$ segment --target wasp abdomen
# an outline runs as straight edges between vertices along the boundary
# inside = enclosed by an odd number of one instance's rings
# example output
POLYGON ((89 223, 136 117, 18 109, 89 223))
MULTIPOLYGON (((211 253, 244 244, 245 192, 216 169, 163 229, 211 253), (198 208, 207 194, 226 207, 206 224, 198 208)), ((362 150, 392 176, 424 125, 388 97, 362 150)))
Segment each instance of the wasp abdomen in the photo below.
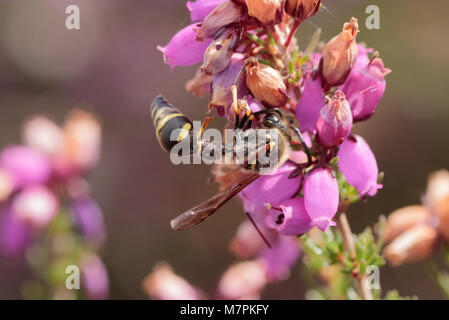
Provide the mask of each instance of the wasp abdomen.
POLYGON ((157 96, 154 100, 151 106, 151 115, 156 132, 156 135, 160 145, 164 150, 168 152, 179 142, 186 138, 190 138, 192 130, 192 122, 176 108, 170 104, 168 102, 163 96, 157 96), (172 138, 172 132, 176 132, 177 136, 172 138))

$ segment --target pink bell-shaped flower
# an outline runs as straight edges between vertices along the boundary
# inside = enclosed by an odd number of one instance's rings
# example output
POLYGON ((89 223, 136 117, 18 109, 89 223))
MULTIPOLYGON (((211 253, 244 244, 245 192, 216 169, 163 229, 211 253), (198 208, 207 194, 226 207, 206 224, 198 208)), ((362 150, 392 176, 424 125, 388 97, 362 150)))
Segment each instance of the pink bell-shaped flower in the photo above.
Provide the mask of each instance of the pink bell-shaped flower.
POLYGON ((302 95, 296 107, 296 115, 299 122, 301 132, 307 131, 311 133, 315 133, 316 128, 316 124, 320 114, 320 111, 325 104, 325 96, 321 87, 321 80, 318 76, 314 81, 311 74, 306 77, 302 95))
POLYGON ((163 53, 165 63, 169 64, 172 70, 176 66, 188 66, 196 64, 203 61, 205 51, 213 40, 211 38, 201 42, 195 40, 197 36, 196 30, 198 29, 197 24, 191 24, 175 34, 168 44, 164 47, 158 46, 157 49, 163 53))
POLYGON ((320 115, 317 121, 316 126, 319 143, 327 147, 332 147, 341 144, 345 138, 349 135, 352 127, 353 121, 350 107, 343 92, 337 90, 335 94, 321 110, 320 115))
POLYGON ((191 21, 192 22, 199 21, 203 21, 207 16, 211 12, 220 4, 228 0, 197 0, 195 1, 188 1, 187 3, 187 7, 190 13, 191 21))
POLYGON ((341 145, 338 152, 338 165, 342 173, 350 185, 356 188, 362 197, 367 194, 373 197, 382 186, 377 183, 379 172, 375 156, 366 142, 361 136, 351 136, 344 141, 341 145))
POLYGON ((304 183, 304 204, 313 225, 317 227, 324 232, 331 226, 335 226, 335 222, 332 219, 338 210, 339 200, 339 190, 338 183, 334 174, 329 168, 316 168, 306 176, 304 183))
POLYGON ((376 58, 370 62, 363 68, 357 71, 353 70, 342 89, 342 90, 346 96, 351 109, 354 121, 359 121, 368 119, 373 115, 379 102, 385 91, 386 85, 385 76, 392 71, 384 67, 383 62, 380 58, 376 58))

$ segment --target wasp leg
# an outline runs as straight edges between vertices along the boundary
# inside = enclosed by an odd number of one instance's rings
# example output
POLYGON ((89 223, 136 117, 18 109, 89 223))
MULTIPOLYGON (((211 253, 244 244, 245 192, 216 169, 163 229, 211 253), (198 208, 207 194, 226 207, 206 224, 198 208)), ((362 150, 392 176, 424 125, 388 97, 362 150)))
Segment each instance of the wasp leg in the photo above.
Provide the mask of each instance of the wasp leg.
POLYGON ((293 126, 289 126, 289 127, 298 137, 300 141, 304 151, 306 154, 308 162, 307 163, 307 167, 309 167, 312 163, 312 158, 310 150, 306 144, 299 129, 297 127, 293 126))
POLYGON ((234 130, 238 129, 240 121, 240 117, 239 115, 240 111, 238 106, 237 97, 237 88, 235 84, 233 85, 232 85, 231 89, 233 101, 232 106, 235 113, 235 119, 234 130))

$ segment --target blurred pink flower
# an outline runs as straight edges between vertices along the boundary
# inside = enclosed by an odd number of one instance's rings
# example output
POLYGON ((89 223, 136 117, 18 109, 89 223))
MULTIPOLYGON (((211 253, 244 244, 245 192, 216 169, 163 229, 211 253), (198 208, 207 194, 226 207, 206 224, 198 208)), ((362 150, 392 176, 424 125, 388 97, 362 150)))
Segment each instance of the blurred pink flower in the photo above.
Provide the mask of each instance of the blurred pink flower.
POLYGON ((0 214, 0 253, 6 256, 13 256, 22 254, 25 250, 30 242, 31 238, 31 233, 30 226, 18 217, 17 217, 9 206, 5 206, 0 214))
POLYGON ((0 168, 8 173, 12 177, 13 185, 17 188, 21 188, 29 185, 43 183, 47 182, 51 175, 51 168, 48 159, 40 153, 30 148, 21 146, 12 146, 14 147, 9 147, 3 150, 0 155, 0 168))
POLYGON ((12 199, 12 209, 15 215, 22 220, 30 224, 33 228, 40 229, 44 228, 51 222, 58 212, 59 208, 58 198, 46 187, 42 185, 34 185, 36 186, 29 187, 23 190, 12 199))
POLYGON ((269 281, 273 281, 284 280, 289 277, 291 268, 297 261, 300 255, 300 249, 297 242, 296 238, 292 237, 283 236, 279 236, 272 248, 267 248, 261 252, 260 257, 264 263, 266 275, 269 281))
POLYGON ((94 200, 87 196, 74 198, 70 206, 74 216, 75 223, 79 230, 82 235, 89 241, 97 245, 102 244, 104 240, 106 235, 106 231, 104 223, 103 215, 99 207, 94 200))
POLYGON ((218 285, 218 294, 220 299, 233 299, 245 300, 247 299, 252 300, 260 298, 260 293, 267 283, 266 268, 264 262, 261 260, 254 260, 250 261, 246 261, 237 263, 231 266, 222 276, 218 285))
POLYGON ((107 270, 102 261, 97 255, 92 254, 88 254, 83 257, 81 261, 81 272, 82 280, 81 287, 84 291, 88 299, 93 300, 103 300, 108 298, 109 292, 109 283, 107 270))
POLYGON ((202 294, 181 277, 175 274, 170 266, 164 262, 159 262, 154 268, 152 272, 143 280, 143 289, 147 295, 151 298, 159 300, 197 300, 201 298, 202 294))

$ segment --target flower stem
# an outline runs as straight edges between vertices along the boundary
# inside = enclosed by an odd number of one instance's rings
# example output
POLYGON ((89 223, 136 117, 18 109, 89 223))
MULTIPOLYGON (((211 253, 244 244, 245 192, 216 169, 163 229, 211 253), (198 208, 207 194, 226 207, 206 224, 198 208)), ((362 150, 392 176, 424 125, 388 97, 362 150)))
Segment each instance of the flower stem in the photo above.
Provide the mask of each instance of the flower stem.
MULTIPOLYGON (((350 254, 351 258, 355 263, 356 254, 356 250, 354 238, 346 215, 343 211, 337 216, 337 226, 341 234, 345 250, 350 254)), ((354 271, 353 277, 357 290, 360 296, 364 300, 373 300, 372 294, 369 288, 365 285, 365 281, 366 275, 362 275, 354 271)))
POLYGON ((284 47, 288 48, 293 37, 296 31, 300 24, 300 20, 295 20, 295 21, 291 29, 287 39, 284 45, 284 47))

